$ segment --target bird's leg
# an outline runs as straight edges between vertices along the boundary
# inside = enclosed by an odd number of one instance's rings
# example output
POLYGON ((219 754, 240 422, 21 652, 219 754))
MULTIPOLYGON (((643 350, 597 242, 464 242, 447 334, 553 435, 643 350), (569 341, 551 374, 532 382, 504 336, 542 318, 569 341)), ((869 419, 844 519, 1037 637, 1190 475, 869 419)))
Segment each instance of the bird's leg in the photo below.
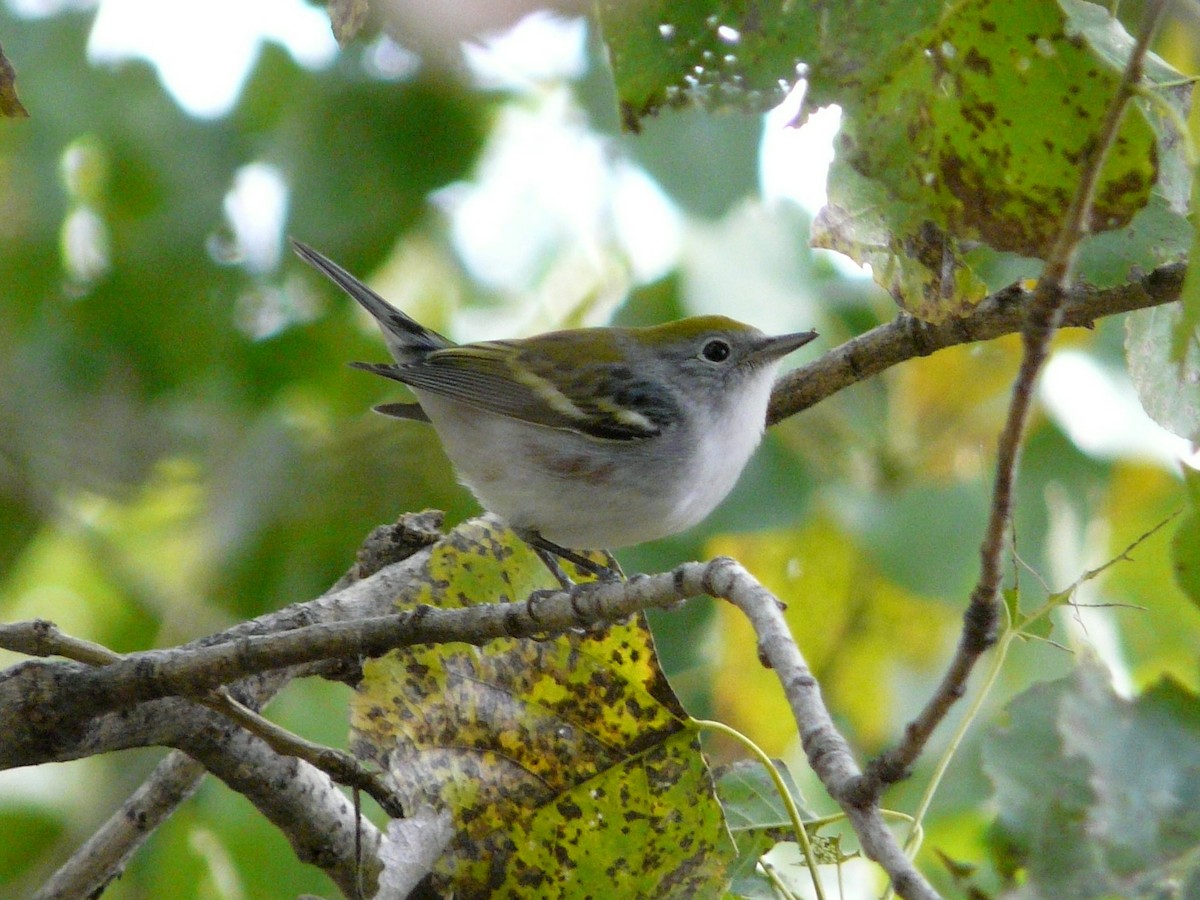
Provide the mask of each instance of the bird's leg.
POLYGON ((517 533, 535 552, 560 584, 564 590, 568 590, 575 584, 566 574, 558 563, 559 559, 565 560, 602 581, 617 581, 622 579, 623 574, 617 562, 610 552, 604 551, 608 564, 600 564, 574 551, 549 541, 533 530, 522 530, 517 533))
POLYGON ((625 580, 625 574, 620 564, 611 551, 605 549, 601 551, 605 557, 606 561, 606 565, 609 571, 617 576, 616 580, 625 580))
MULTIPOLYGON (((563 558, 601 581, 618 581, 624 578, 620 565, 610 551, 603 550, 607 565, 598 563, 576 552, 547 540, 535 531, 519 530, 518 534, 531 548, 558 582, 562 590, 568 592, 576 585, 558 562, 563 558)), ((534 590, 527 599, 526 608, 531 618, 537 622, 536 603, 554 591, 534 590)), ((593 624, 582 629, 584 633, 599 626, 593 624)), ((573 597, 572 609, 580 616, 573 597)))
POLYGON ((530 545, 533 550, 559 584, 564 591, 569 591, 574 583, 559 564, 558 559, 551 551, 531 543, 530 545))

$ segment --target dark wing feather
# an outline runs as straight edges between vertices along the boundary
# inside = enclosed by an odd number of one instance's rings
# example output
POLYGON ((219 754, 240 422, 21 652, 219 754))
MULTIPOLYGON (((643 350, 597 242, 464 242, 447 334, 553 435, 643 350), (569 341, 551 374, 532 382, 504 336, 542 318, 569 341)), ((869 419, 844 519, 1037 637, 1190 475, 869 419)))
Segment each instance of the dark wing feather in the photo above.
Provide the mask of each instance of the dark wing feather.
POLYGON ((429 423, 430 420, 419 403, 390 402, 373 406, 374 411, 386 416, 429 423))
MULTIPOLYGON (((557 391, 544 379, 520 362, 521 347, 508 341, 466 345, 435 351, 415 362, 399 365, 355 364, 357 367, 476 408, 538 425, 572 430, 598 438, 617 440, 642 439, 660 434, 661 422, 625 412, 616 403, 596 402, 596 390, 573 393, 570 388, 598 382, 595 372, 580 380, 576 371, 560 385, 565 389, 557 391)), ((593 363, 578 368, 595 368, 593 363)))

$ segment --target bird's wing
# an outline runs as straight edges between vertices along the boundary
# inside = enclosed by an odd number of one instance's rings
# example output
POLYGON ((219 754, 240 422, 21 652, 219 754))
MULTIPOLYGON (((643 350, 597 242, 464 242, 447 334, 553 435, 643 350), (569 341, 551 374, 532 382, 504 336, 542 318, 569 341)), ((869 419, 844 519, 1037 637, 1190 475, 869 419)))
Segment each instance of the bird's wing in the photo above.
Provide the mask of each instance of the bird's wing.
POLYGON ((628 375, 625 367, 582 361, 565 372, 557 372, 554 384, 529 363, 529 342, 481 342, 434 351, 415 363, 393 366, 358 366, 420 389, 481 409, 537 425, 573 430, 597 438, 613 440, 635 440, 659 435, 668 411, 662 405, 647 412, 638 405, 646 392, 639 392, 637 379, 613 377, 613 368, 617 375, 628 375))
POLYGON ((391 417, 429 423, 431 421, 419 403, 390 402, 376 405, 372 408, 376 412, 391 417))

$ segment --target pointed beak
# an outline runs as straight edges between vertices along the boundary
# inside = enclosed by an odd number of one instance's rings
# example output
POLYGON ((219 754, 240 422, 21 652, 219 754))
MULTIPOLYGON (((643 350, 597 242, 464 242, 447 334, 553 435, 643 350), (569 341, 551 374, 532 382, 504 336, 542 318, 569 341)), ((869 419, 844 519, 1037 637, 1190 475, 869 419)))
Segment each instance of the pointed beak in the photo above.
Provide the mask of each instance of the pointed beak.
POLYGON ((808 331, 763 338, 763 342, 754 352, 751 357, 755 362, 772 361, 780 358, 803 346, 818 337, 818 333, 814 331, 808 331))

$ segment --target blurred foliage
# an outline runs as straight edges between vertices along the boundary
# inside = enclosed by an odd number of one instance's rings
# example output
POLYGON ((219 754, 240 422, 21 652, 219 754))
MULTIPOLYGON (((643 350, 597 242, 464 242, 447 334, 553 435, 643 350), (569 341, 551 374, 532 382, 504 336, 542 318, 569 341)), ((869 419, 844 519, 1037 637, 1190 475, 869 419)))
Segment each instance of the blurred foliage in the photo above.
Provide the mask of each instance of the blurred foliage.
MULTIPOLYGON (((885 293, 807 246, 813 210, 758 200, 761 117, 675 107, 681 64, 705 66, 706 56, 752 35, 743 4, 712 1, 667 22, 661 3, 605 4, 616 84, 595 32, 584 44, 586 65, 506 80, 467 75, 458 43, 412 34, 425 57, 416 70, 381 75, 382 42, 369 29, 326 66, 302 65, 276 44, 264 44, 232 110, 216 119, 190 118, 144 62, 94 66, 86 56, 92 13, 71 9, 26 19, 0 3, 0 38, 31 119, 0 121, 0 619, 51 618, 69 632, 123 650, 173 644, 318 593, 348 568, 363 535, 407 510, 441 506, 457 521, 476 511, 428 430, 367 413, 396 392, 343 364, 385 357, 357 310, 282 253, 286 233, 309 241, 434 326, 458 337, 511 335, 579 321, 655 322, 694 312, 723 312, 778 331, 817 326, 827 349, 895 315, 885 293), (264 245, 235 221, 231 193, 257 166, 274 174, 286 199, 264 245), (642 116, 640 138, 619 136, 621 106, 642 116)), ((730 500, 700 529, 621 554, 629 571, 657 571, 712 552, 731 552, 790 603, 789 618, 840 723, 864 754, 890 743, 927 695, 951 649, 975 569, 993 458, 1019 344, 1007 340, 941 352, 854 387, 772 430, 730 500)), ((1044 635, 1014 645, 978 718, 1005 726, 968 730, 932 800, 920 864, 951 895, 967 888, 955 861, 975 865, 971 886, 998 892, 1015 865, 1040 878, 1046 857, 1028 838, 1036 815, 1002 785, 1037 776, 1046 750, 1056 771, 1075 765, 1088 716, 1164 742, 1194 721, 1200 622, 1196 586, 1199 498, 1162 454, 1096 449, 1077 435, 1078 422, 1047 405, 1036 415, 1022 461, 1010 578, 1025 609, 1111 558, 1180 509, 1186 513, 1081 589, 1044 635), (1081 651, 1099 655, 1108 672, 1076 666, 1081 651), (1059 715, 1068 700, 1086 714, 1059 715)), ((844 103, 854 144, 835 167, 831 191, 853 214, 839 233, 909 266, 895 235, 945 237, 910 229, 914 203, 941 228, 980 237, 991 203, 913 186, 903 128, 926 112, 914 81, 872 94, 883 73, 964 77, 963 32, 991 59, 1008 45, 984 43, 988 11, 1047 17, 1087 41, 1050 40, 1028 59, 1096 63, 1102 105, 1122 46, 1081 2, 1001 4, 956 4, 864 3, 843 4, 818 26, 784 29, 814 46, 774 48, 768 28, 738 71, 762 92, 750 108, 763 109, 804 61, 813 80, 808 104, 844 103), (885 97, 908 111, 874 142, 885 97), (857 207, 884 189, 883 206, 857 207)), ((211 781, 141 851, 105 897, 283 897, 336 891, 317 870, 297 865, 285 841, 239 797, 211 781)), ((790 716, 741 619, 720 605, 695 603, 651 617, 662 664, 690 715, 717 714, 787 761, 815 814, 831 812, 803 762, 790 716)), ((0 831, 23 836, 0 850, 0 896, 27 896, 135 787, 160 754, 149 751, 0 776, 0 831)), ((1187 170, 1161 142, 1181 110, 1145 100, 1132 116, 1121 171, 1146 179, 1150 143, 1158 142, 1155 188, 1118 202, 1111 231, 1088 239, 1081 263, 1089 280, 1105 285, 1182 254, 1196 239, 1180 210, 1187 170)), ((1197 279, 1189 277, 1188 304, 1057 339, 1105 372, 1131 365, 1151 413, 1194 439, 1197 279)), ((1028 240, 975 247, 957 238, 937 245, 957 266, 937 315, 1007 281, 1038 274, 1028 240)), ((294 684, 270 709, 276 719, 314 739, 345 747, 349 696, 343 686, 294 684)), ((983 180, 1016 169, 1062 193, 1071 173, 988 163, 960 94, 932 106, 955 160, 973 164, 983 180)), ((1175 851, 1150 834, 1163 810, 1131 810, 1141 830, 1098 847, 1097 877, 1156 864, 1175 851)), ((1045 96, 1025 109, 1020 78, 1004 100, 1021 118, 1005 134, 1036 153, 1039 128, 1075 140, 1045 96)), ((1200 69, 1196 22, 1184 11, 1164 28, 1158 48, 1175 70, 1200 69)), ((886 802, 914 810, 957 719, 886 802)), ((1043 236, 1060 207, 1033 208, 1026 197, 1012 214, 1043 236)), ((1085 783, 1072 810, 1111 825, 1114 806, 1091 803, 1085 783)), ((847 884, 877 892, 876 872, 846 862, 847 884)), ((1069 74, 1048 64, 1037 90, 1061 90, 1069 74)), ((1093 784, 1112 777, 1111 760, 1090 758, 1093 784)), ((1124 771, 1150 765, 1105 742, 1124 771)), ((1118 399, 1106 398, 1093 417, 1116 422, 1118 399)), ((554 56, 552 27, 529 59, 554 56)), ((1125 2, 1121 17, 1135 28, 1140 4, 1125 2)), ((737 81, 704 82, 717 100, 737 81)), ((713 739, 713 755, 732 758, 733 746, 713 739)))
POLYGON ((1172 679, 1159 682, 1133 701, 1117 696, 1104 667, 1085 657, 1069 678, 1032 687, 1010 705, 1010 719, 997 730, 985 749, 984 764, 1000 805, 992 841, 999 867, 1008 876, 1025 869, 1029 881, 1009 894, 1015 897, 1059 896, 1079 898, 1193 896, 1200 883, 1200 809, 1199 805, 1200 701, 1172 679))
MULTIPOLYGON (((837 711, 852 743, 867 752, 877 751, 912 711, 895 693, 905 669, 933 674, 957 632, 953 620, 935 600, 916 596, 879 577, 877 569, 859 552, 854 535, 816 514, 803 529, 791 532, 772 532, 717 538, 708 547, 711 554, 733 556, 762 578, 765 585, 788 605, 787 618, 832 710, 837 711)), ((746 618, 728 603, 718 608, 719 655, 712 661, 714 700, 717 718, 750 735, 771 755, 781 755, 792 749, 797 738, 795 726, 774 672, 756 664, 757 643, 746 618)))

